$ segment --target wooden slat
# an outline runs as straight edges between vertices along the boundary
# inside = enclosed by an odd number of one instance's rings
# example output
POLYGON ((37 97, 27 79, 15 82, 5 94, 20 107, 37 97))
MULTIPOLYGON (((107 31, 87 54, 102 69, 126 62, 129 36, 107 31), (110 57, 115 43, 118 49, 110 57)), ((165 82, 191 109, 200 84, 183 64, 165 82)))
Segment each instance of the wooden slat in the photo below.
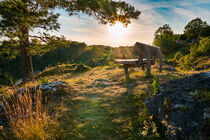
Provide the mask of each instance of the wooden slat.
MULTIPOLYGON (((138 64, 136 63, 140 60, 136 59, 118 59, 114 61, 115 63, 122 64, 138 64)), ((147 59, 143 59, 143 63, 145 63, 146 65, 147 59)), ((150 60, 153 61, 153 59, 150 60)))
POLYGON ((118 59, 114 61, 116 62, 114 63, 123 64, 136 64, 138 61, 138 59, 118 59))

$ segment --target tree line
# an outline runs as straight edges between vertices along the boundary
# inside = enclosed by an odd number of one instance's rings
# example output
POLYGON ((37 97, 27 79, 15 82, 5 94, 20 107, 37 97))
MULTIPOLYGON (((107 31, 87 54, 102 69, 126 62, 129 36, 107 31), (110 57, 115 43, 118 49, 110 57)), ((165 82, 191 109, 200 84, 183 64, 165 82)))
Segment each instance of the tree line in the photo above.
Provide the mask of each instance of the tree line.
POLYGON ((205 21, 204 21, 200 18, 196 18, 194 19, 193 19, 186 25, 182 34, 175 34, 170 26, 171 25, 166 24, 161 27, 159 27, 156 31, 154 35, 154 39, 153 44, 160 47, 165 59, 169 59, 169 62, 171 62, 175 64, 180 68, 186 70, 192 70, 193 66, 193 64, 196 60, 204 58, 209 58, 210 54, 210 25, 205 21))

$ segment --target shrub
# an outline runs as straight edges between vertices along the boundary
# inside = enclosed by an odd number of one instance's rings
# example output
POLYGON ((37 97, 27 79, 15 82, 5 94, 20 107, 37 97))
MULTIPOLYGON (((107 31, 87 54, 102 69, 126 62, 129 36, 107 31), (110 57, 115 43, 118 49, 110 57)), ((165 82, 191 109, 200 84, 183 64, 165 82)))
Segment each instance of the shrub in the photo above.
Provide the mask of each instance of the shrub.
POLYGON ((200 42, 198 48, 198 54, 201 56, 210 56, 210 38, 206 37, 207 38, 203 38, 200 42))
POLYGON ((7 119, 8 119, 11 131, 16 139, 32 140, 53 139, 57 137, 59 132, 58 129, 58 123, 56 120, 56 115, 53 117, 48 114, 48 109, 43 106, 42 101, 42 94, 40 90, 37 90, 35 94, 32 96, 28 89, 26 92, 22 93, 15 97, 12 97, 10 101, 6 101, 6 99, 2 105, 4 110, 6 114, 7 119))
POLYGON ((39 81, 40 84, 48 84, 49 83, 48 79, 47 79, 43 77, 41 77, 39 81))
POLYGON ((156 93, 160 91, 160 85, 158 77, 157 79, 156 77, 153 81, 152 85, 153 89, 153 93, 156 93))
POLYGON ((174 57, 168 60, 170 62, 175 63, 179 63, 179 62, 183 56, 181 52, 180 54, 179 50, 174 56, 174 57))
POLYGON ((199 45, 196 44, 191 46, 190 51, 190 53, 186 55, 181 59, 178 61, 177 61, 179 66, 181 69, 190 70, 193 68, 193 62, 194 62, 199 58, 203 57, 204 56, 209 56, 210 54, 210 40, 209 38, 206 38, 202 39, 199 43, 199 45))

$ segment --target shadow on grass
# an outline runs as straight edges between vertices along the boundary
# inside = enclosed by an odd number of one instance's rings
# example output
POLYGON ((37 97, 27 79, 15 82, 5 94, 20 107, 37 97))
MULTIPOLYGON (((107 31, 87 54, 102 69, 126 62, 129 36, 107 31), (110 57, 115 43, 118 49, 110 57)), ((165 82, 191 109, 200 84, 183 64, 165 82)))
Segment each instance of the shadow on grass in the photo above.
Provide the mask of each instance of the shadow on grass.
POLYGON ((115 139, 119 140, 124 139, 165 139, 164 137, 160 137, 156 136, 146 137, 142 135, 144 125, 144 121, 150 119, 146 112, 145 101, 148 96, 144 83, 148 85, 153 78, 153 77, 137 77, 139 79, 132 79, 128 82, 121 81, 117 83, 115 83, 116 89, 112 89, 111 87, 99 88, 89 90, 85 92, 75 91, 70 96, 65 98, 63 104, 66 109, 63 113, 61 118, 61 122, 63 127, 66 132, 66 139, 91 139, 108 140, 115 139), (116 90, 116 94, 110 93, 114 90, 116 90))

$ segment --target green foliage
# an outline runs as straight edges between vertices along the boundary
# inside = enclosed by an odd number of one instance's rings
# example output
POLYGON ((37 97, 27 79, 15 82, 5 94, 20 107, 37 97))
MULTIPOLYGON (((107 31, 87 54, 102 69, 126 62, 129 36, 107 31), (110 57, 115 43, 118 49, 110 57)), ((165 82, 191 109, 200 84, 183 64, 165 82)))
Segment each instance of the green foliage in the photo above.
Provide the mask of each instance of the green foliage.
POLYGON ((48 84, 49 83, 48 79, 47 79, 43 77, 41 77, 39 81, 40 84, 48 84))
POLYGON ((156 39, 167 38, 171 38, 171 37, 173 34, 173 32, 170 26, 168 25, 170 24, 167 24, 163 25, 164 26, 158 28, 154 35, 155 37, 155 41, 156 39))
POLYGON ((186 55, 182 58, 177 61, 180 68, 183 69, 187 70, 191 70, 193 67, 194 62, 201 57, 206 56, 210 56, 210 40, 207 36, 207 38, 203 38, 202 41, 201 39, 198 45, 196 44, 191 46, 190 51, 190 53, 186 55))
POLYGON ((160 92, 160 85, 159 80, 160 79, 157 78, 153 79, 152 88, 153 86, 153 93, 157 93, 160 92))
POLYGON ((0 1, 0 16, 1 14, 0 23, 0 36, 4 39, 0 46, 0 54, 7 54, 13 58, 19 54, 21 55, 23 79, 25 81, 33 78, 33 66, 31 56, 37 54, 41 55, 48 51, 57 47, 57 45, 63 46, 64 45, 66 46, 69 42, 62 36, 60 37, 52 36, 46 32, 51 31, 56 31, 60 29, 60 25, 58 21, 59 14, 54 12, 56 8, 61 8, 67 11, 71 15, 82 12, 90 16, 94 16, 100 23, 105 24, 109 23, 113 24, 118 20, 125 24, 125 25, 129 24, 131 19, 138 19, 140 12, 133 7, 129 4, 125 2, 108 0, 72 0, 68 1, 64 0, 59 0, 55 1, 53 0, 45 1, 35 0, 31 1, 19 0, 0 1), (36 29, 40 31, 35 35, 29 34, 36 29))
MULTIPOLYGON (((91 68, 85 65, 81 64, 61 64, 63 65, 58 65, 54 67, 52 67, 48 69, 43 71, 34 77, 36 78, 48 76, 59 75, 72 72, 84 72, 91 69, 91 68)), ((42 79, 41 80, 42 82, 42 79)), ((45 82, 45 79, 44 80, 45 82)))
POLYGON ((196 18, 192 20, 185 26, 184 34, 188 37, 186 38, 190 41, 195 40, 193 41, 197 41, 202 32, 208 25, 206 22, 207 21, 204 21, 200 18, 196 18))
POLYGON ((205 27, 204 27, 201 33, 202 38, 203 37, 207 37, 210 36, 210 26, 209 25, 205 27))
POLYGON ((202 38, 204 39, 200 40, 198 48, 197 52, 198 50, 198 55, 201 56, 210 56, 210 38, 206 37, 207 38, 202 38))
POLYGON ((160 47, 161 50, 163 54, 167 56, 174 52, 175 51, 179 48, 179 44, 176 43, 176 38, 178 38, 174 34, 171 28, 168 24, 164 24, 166 25, 163 25, 163 27, 158 28, 155 33, 154 36, 155 36, 153 44, 156 46, 160 47))
POLYGON ((169 59, 168 61, 174 63, 179 63, 179 62, 183 56, 181 52, 180 54, 179 50, 174 56, 174 57, 169 59))
POLYGON ((198 18, 191 20, 185 27, 184 34, 173 34, 173 32, 171 28, 168 24, 163 25, 163 26, 156 30, 153 44, 160 47, 161 50, 164 56, 169 59, 168 61, 178 65, 181 69, 190 70, 191 70, 194 64, 193 64, 198 58, 208 56, 210 55, 209 38, 210 32, 210 26, 204 21, 200 19, 202 18, 198 18))
POLYGON ((180 46, 173 37, 169 38, 162 38, 158 40, 155 41, 154 44, 155 45, 159 47, 160 47, 162 53, 166 56, 170 55, 171 54, 180 48, 180 46))

